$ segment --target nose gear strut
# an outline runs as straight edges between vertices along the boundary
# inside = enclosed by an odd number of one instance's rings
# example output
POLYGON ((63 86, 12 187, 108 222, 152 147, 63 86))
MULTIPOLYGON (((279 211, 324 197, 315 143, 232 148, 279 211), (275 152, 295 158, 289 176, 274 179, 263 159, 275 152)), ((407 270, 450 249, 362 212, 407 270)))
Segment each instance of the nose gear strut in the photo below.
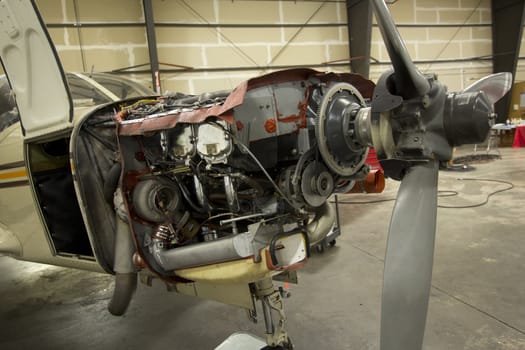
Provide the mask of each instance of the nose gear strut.
POLYGON ((285 329, 286 316, 284 310, 284 304, 282 298, 281 291, 275 289, 271 278, 258 281, 254 284, 255 294, 254 292, 256 298, 261 301, 266 330, 266 342, 269 345, 260 350, 293 350, 293 345, 285 329), (276 326, 273 319, 272 311, 277 312, 279 320, 276 326))

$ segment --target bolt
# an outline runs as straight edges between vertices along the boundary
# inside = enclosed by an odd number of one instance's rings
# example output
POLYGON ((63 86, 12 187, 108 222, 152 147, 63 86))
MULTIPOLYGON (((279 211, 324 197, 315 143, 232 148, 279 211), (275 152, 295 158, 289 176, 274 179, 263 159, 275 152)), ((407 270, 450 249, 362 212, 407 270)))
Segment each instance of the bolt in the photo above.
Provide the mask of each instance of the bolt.
POLYGON ((429 95, 425 95, 424 97, 423 95, 422 101, 423 107, 426 108, 430 105, 430 99, 429 95))

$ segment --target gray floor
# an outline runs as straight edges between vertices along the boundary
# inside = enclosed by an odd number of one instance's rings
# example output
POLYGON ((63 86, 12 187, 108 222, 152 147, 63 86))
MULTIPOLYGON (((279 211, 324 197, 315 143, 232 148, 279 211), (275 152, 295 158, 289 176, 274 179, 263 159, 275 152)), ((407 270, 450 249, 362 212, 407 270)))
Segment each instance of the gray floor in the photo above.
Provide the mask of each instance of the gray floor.
MULTIPOLYGON (((506 185, 480 181, 460 181, 458 177, 510 180, 516 188, 492 197, 486 206, 468 209, 439 209, 434 272, 424 349, 525 349, 525 163, 525 149, 501 149, 502 160, 476 165, 472 172, 440 172, 440 190, 456 190, 460 196, 439 198, 440 205, 474 204, 483 201, 490 192, 507 187, 506 185)), ((213 302, 166 293, 162 285, 140 286, 127 315, 121 318, 114 317, 105 312, 113 281, 108 276, 15 261, 6 257, 0 257, 0 349, 212 349, 233 332, 241 330, 263 335, 263 324, 253 325, 247 319, 243 310, 213 302)), ((342 234, 336 246, 322 254, 314 254, 308 265, 300 271, 300 285, 291 287, 292 297, 286 301, 289 331, 297 349, 378 349, 381 282, 387 228, 393 201, 375 204, 341 204, 342 234)), ((399 184, 388 180, 386 192, 380 195, 341 196, 341 200, 363 201, 394 197, 399 184)))

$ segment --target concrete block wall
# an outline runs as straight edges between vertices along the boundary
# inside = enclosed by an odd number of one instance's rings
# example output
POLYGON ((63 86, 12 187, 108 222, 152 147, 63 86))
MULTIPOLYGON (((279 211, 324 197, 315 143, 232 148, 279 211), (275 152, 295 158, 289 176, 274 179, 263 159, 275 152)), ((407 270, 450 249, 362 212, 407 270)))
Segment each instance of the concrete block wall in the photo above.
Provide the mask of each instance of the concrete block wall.
MULTIPOLYGON (((162 74, 163 89, 191 93, 233 88, 242 80, 267 72, 267 65, 313 65, 349 58, 348 39, 346 26, 302 28, 285 26, 291 24, 346 23, 345 1, 329 1, 211 0, 153 0, 155 22, 186 24, 182 27, 157 26, 159 62, 194 67, 195 73, 162 74), (227 27, 234 24, 269 24, 275 26, 262 28, 244 27, 227 27), (252 67, 252 70, 203 71, 209 68, 252 67), (210 23, 219 27, 202 27, 210 23)), ((413 58, 423 72, 434 72, 449 86, 449 90, 460 90, 491 71, 493 62, 468 59, 491 54, 491 21, 490 0, 398 0, 389 7, 413 58), (466 61, 445 63, 438 61, 463 58, 466 61), (474 24, 478 26, 464 27, 453 26, 465 23, 474 24)), ((149 62, 145 28, 138 25, 121 28, 114 27, 94 28, 82 27, 49 29, 67 71, 106 71, 149 62)), ((115 22, 143 23, 144 19, 141 0, 36 0, 46 23, 64 23, 115 22)), ((374 81, 389 66, 387 53, 383 46, 377 26, 373 31, 371 56, 383 63, 371 66, 371 77, 374 81)), ((131 76, 151 86, 149 74, 131 76)), ((347 71, 346 67, 327 66, 317 69, 347 71)), ((517 78, 523 79, 520 71, 517 78)))
MULTIPOLYGON (((58 52, 65 70, 79 72, 102 72, 149 62, 147 40, 144 25, 144 17, 141 0, 35 0, 46 24, 99 23, 103 22, 111 24, 124 22, 133 24, 127 27, 98 27, 78 26, 62 28, 47 27, 58 52)), ((142 82, 150 87, 149 75, 132 75, 131 77, 142 82)))
POLYGON ((316 1, 310 2, 205 0, 197 1, 162 1, 158 0, 153 2, 156 22, 173 22, 194 25, 210 24, 223 25, 223 27, 200 28, 190 27, 165 27, 157 29, 158 53, 160 62, 189 66, 197 69, 206 68, 226 68, 253 67, 253 70, 238 70, 215 72, 200 72, 164 76, 164 87, 171 90, 198 92, 220 89, 231 89, 245 79, 267 72, 266 66, 316 65, 333 60, 346 59, 349 55, 346 27, 284 28, 281 24, 326 23, 341 23, 345 21, 344 4, 331 2, 325 3, 316 1), (273 25, 273 27, 256 28, 245 26, 254 24, 273 25), (242 25, 239 27, 229 27, 232 25, 242 25))
MULTIPOLYGON (((162 74, 163 90, 193 93, 233 88, 243 80, 268 72, 266 66, 315 65, 334 60, 341 60, 349 57, 346 27, 317 27, 313 28, 281 27, 280 24, 327 23, 344 23, 346 16, 344 3, 315 1, 303 2, 271 1, 191 0, 152 0, 155 22, 185 24, 177 27, 159 25, 156 29, 159 62, 196 68, 196 73, 162 74), (254 24, 269 24, 275 27, 256 28, 248 27, 254 24), (227 71, 232 67, 249 67, 253 70, 227 71), (202 72, 208 68, 226 68, 219 72, 202 72), (224 27, 201 27, 208 24, 215 25, 227 25, 224 27), (246 24, 246 27, 227 27, 233 24, 246 24)), ((97 28, 51 28, 50 32, 66 70, 77 71, 106 71, 148 62, 147 40, 144 27, 133 27, 117 28, 113 27, 97 28)), ((85 0, 37 0, 38 4, 46 23, 131 22, 144 22, 144 16, 140 0, 89 1, 85 0)), ((132 76, 151 86, 147 75, 132 76)))
MULTIPOLYGON (((77 71, 105 71, 125 66, 148 62, 148 54, 146 37, 144 28, 140 27, 103 27, 52 28, 48 29, 66 69, 77 71)), ((116 23, 120 22, 137 23, 144 22, 141 0, 113 0, 109 1, 95 0, 40 0, 37 4, 46 23, 56 24, 65 23, 78 23, 101 22, 116 23)))
MULTIPOLYGON (((399 30, 414 61, 419 62, 417 65, 422 72, 428 73, 433 72, 437 74, 439 79, 447 85, 450 91, 456 91, 461 90, 480 78, 492 72, 492 60, 482 61, 474 59, 483 56, 491 56, 492 50, 491 8, 490 0, 444 0, 440 1, 426 0, 400 0, 389 6, 397 25, 407 24, 417 26, 400 26, 399 30), (447 62, 455 59, 461 59, 465 61, 447 62), (454 26, 454 25, 470 24, 474 26, 454 26)), ((378 28, 373 28, 372 38, 371 55, 382 62, 388 61, 388 55, 382 41, 378 28)), ((371 78, 376 79, 387 65, 377 65, 372 67, 371 78)))

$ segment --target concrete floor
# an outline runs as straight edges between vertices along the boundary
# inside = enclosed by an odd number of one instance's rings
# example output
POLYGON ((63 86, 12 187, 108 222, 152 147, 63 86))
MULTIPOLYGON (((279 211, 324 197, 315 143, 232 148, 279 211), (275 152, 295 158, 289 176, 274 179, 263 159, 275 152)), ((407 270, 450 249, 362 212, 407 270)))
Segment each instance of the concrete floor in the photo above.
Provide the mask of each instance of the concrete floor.
MULTIPOLYGON (((525 149, 500 149, 503 159, 484 164, 476 164, 473 172, 440 172, 440 190, 457 190, 459 196, 439 199, 440 205, 460 205, 477 203, 484 200, 487 194, 506 186, 489 182, 457 181, 456 177, 500 179, 513 182, 515 186, 512 190, 493 196, 487 205, 470 209, 439 209, 434 270, 424 349, 525 349, 525 153, 525 149)), ((7 257, 0 257, 0 349, 212 349, 233 332, 243 330, 263 336, 264 324, 253 325, 247 319, 243 310, 213 302, 166 293, 164 287, 158 284, 150 288, 141 285, 126 316, 119 318, 110 315, 106 310, 112 283, 111 277, 92 273, 20 262, 7 257)), ((288 329, 297 349, 378 349, 381 282, 387 229, 393 201, 375 204, 341 205, 342 235, 336 246, 321 254, 314 254, 307 265, 299 272, 300 284, 291 286, 292 297, 286 301, 288 329)), ((386 192, 380 195, 341 196, 340 200, 362 201, 394 197, 399 184, 388 180, 386 192)))

